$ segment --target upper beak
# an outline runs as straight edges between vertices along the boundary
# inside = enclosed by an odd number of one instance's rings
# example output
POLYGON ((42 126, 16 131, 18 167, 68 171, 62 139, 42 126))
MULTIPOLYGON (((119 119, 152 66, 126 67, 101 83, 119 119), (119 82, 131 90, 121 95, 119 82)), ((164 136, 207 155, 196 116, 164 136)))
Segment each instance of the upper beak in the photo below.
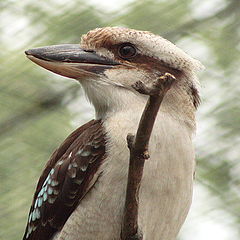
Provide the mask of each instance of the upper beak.
POLYGON ((53 72, 70 78, 79 79, 85 76, 94 75, 102 73, 106 70, 120 64, 119 62, 113 61, 104 57, 100 56, 93 51, 82 50, 78 44, 64 44, 62 45, 55 45, 51 46, 32 49, 24 51, 28 58, 37 64, 53 72))

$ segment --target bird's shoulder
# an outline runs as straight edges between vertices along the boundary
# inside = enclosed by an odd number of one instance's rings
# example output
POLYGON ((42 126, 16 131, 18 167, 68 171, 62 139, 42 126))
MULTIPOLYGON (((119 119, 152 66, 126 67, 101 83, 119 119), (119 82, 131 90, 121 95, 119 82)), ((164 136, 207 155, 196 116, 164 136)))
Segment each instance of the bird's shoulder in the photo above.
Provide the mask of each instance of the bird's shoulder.
POLYGON ((54 233, 60 230, 70 215, 78 205, 80 201, 90 189, 96 180, 99 173, 98 169, 105 158, 105 147, 106 141, 104 128, 101 120, 92 120, 74 131, 72 134, 70 134, 57 150, 53 153, 50 159, 46 165, 38 182, 29 214, 26 229, 23 240, 46 240, 51 239, 54 233))

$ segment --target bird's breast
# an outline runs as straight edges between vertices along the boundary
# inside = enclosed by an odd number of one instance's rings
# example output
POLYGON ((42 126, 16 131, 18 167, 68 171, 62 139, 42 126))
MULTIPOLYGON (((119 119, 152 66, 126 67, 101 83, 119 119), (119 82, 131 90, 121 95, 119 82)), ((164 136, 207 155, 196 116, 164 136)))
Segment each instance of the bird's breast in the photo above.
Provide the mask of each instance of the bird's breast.
MULTIPOLYGON (((150 159, 146 161, 140 190, 139 221, 140 227, 144 233, 144 240, 157 240, 161 239, 170 240, 174 240, 186 216, 191 203, 192 189, 192 179, 194 164, 194 157, 191 140, 191 135, 185 127, 174 120, 164 115, 156 121, 149 147, 150 155, 150 159)), ((140 116, 125 116, 115 116, 109 119, 104 122, 104 127, 107 134, 106 159, 100 168, 101 174, 97 181, 91 190, 81 201, 79 205, 67 221, 60 235, 60 239, 76 240, 79 235, 83 240, 91 239, 118 240, 121 232, 121 228, 125 198, 129 159, 129 152, 126 139, 127 134, 136 132, 138 123, 140 116)))
MULTIPOLYGON (((157 118, 154 127, 149 146, 150 159, 146 160, 140 192, 140 196, 139 223, 147 239, 158 240, 160 235, 162 239, 170 240, 175 238, 179 230, 185 219, 191 204, 193 175, 195 165, 194 158, 194 151, 192 143, 192 131, 181 122, 164 113, 160 113, 157 118)), ((128 133, 136 133, 138 122, 128 120, 117 122, 115 118, 108 122, 104 124, 109 137, 108 149, 109 155, 109 160, 106 159, 106 168, 111 177, 114 181, 115 186, 121 186, 117 182, 121 182, 123 192, 121 196, 125 197, 125 193, 129 158, 129 149, 127 148, 126 137, 128 133)), ((129 116, 129 119, 133 119, 133 116, 129 116)))

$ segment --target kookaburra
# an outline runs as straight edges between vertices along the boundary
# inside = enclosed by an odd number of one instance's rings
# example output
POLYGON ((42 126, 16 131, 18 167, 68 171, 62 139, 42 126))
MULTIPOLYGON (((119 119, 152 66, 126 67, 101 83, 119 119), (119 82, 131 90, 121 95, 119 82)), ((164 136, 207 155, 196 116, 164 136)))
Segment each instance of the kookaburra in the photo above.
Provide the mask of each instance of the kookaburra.
POLYGON ((118 27, 106 27, 93 30, 82 36, 80 44, 71 44, 57 45, 27 50, 26 54, 28 58, 37 64, 53 72, 79 81, 83 88, 87 97, 94 107, 96 115, 94 119, 74 131, 53 154, 46 165, 38 182, 28 219, 24 240, 120 240, 129 162, 129 152, 126 139, 128 133, 136 133, 138 124, 148 98, 131 87, 135 82, 140 80, 147 85, 167 72, 175 76, 176 80, 164 98, 156 119, 149 145, 150 158, 145 165, 139 196, 139 226, 143 234, 144 240, 175 240, 178 233, 187 215, 191 204, 193 179, 195 164, 192 140, 195 130, 195 111, 199 103, 198 84, 196 72, 203 67, 200 62, 194 59, 170 42, 161 37, 148 32, 118 27))

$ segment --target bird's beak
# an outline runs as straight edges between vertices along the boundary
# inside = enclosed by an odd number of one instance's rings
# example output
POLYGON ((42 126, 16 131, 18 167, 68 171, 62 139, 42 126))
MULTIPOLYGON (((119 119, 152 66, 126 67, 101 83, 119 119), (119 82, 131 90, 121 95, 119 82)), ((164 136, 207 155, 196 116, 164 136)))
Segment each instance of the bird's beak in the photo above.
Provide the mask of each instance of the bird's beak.
POLYGON ((56 45, 38 48, 32 49, 25 51, 28 58, 37 64, 55 73, 68 77, 76 79, 80 79, 89 76, 99 74, 103 74, 105 70, 121 64, 117 62, 98 55, 93 51, 88 51, 81 49, 78 44, 64 44, 62 45, 56 45))

